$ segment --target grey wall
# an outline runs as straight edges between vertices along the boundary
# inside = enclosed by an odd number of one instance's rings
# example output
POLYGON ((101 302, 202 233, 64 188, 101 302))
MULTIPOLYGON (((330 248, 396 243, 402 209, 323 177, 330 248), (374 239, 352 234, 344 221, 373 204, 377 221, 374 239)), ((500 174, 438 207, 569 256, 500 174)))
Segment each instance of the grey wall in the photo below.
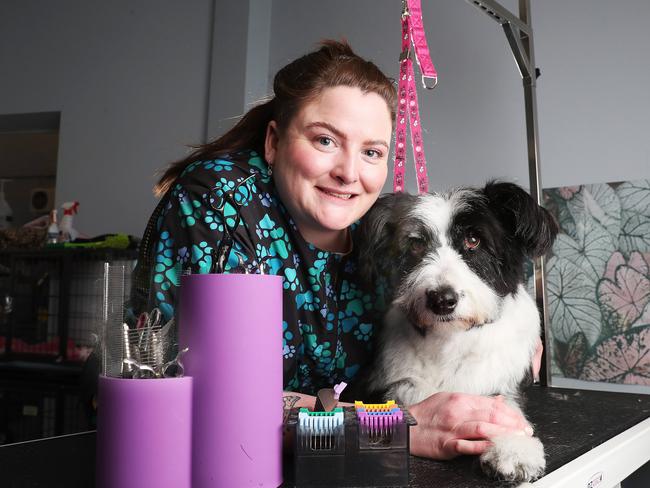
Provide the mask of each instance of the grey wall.
MULTIPOLYGON (((400 2, 396 0, 254 0, 235 2, 220 0, 110 2, 75 0, 53 2, 0 0, 0 114, 52 111, 62 111, 56 200, 78 199, 82 203, 77 228, 92 234, 121 231, 139 235, 155 202, 150 192, 154 170, 186 153, 186 145, 219 135, 256 100, 268 92, 271 76, 282 65, 311 48, 322 38, 346 37, 359 53, 374 60, 393 78, 398 71, 400 2)), ((650 99, 644 89, 650 74, 647 52, 650 41, 650 3, 645 0, 533 0, 533 17, 538 65, 543 70, 538 85, 542 178, 545 187, 578 183, 650 178, 649 128, 650 99)), ((498 176, 528 185, 522 88, 519 76, 500 26, 463 0, 425 0, 423 7, 428 39, 441 80, 438 89, 419 92, 431 184, 434 190, 461 184, 479 184, 498 176)), ((515 0, 503 0, 503 6, 516 10, 515 0)), ((415 189, 411 171, 410 190, 415 189)))
POLYGON ((210 94, 208 109, 208 119, 206 139, 210 140, 226 132, 244 112, 270 92, 269 83, 269 41, 270 37, 272 1, 268 0, 233 1, 221 0, 216 2, 213 32, 211 65, 210 94))
POLYGON ((546 185, 553 187, 578 183, 607 182, 650 178, 650 96, 647 89, 650 78, 650 3, 646 0, 625 0, 614 2, 606 0, 533 0, 533 10, 538 64, 543 68, 543 76, 539 81, 538 98, 543 174, 546 185))
POLYGON ((89 234, 121 231, 140 235, 155 202, 151 192, 154 170, 186 153, 185 145, 202 141, 205 132, 210 48, 211 0, 180 2, 170 0, 148 0, 113 2, 78 0, 42 1, 34 0, 4 1, 0 2, 0 114, 61 111, 61 119, 56 193, 58 204, 74 198, 82 203, 75 227, 89 234))

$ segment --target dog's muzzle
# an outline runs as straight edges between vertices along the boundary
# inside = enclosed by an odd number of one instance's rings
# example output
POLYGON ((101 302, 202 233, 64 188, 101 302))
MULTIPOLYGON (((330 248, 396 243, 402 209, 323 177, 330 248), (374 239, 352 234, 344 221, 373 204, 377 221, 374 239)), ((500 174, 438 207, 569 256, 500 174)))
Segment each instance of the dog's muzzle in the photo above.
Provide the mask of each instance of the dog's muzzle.
POLYGON ((426 292, 427 302, 427 307, 437 315, 450 315, 455 309, 459 300, 459 296, 454 289, 448 286, 444 286, 434 290, 429 290, 426 292))

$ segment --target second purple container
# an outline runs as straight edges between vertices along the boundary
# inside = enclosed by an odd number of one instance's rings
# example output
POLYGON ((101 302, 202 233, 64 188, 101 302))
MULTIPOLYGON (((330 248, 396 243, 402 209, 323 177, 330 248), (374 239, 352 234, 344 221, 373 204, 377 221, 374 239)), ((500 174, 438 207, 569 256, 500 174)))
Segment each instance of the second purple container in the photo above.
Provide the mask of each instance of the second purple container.
POLYGON ((183 360, 186 373, 193 378, 192 488, 241 487, 278 487, 282 482, 282 392, 283 386, 282 347, 282 277, 269 275, 217 274, 183 276, 181 280, 179 327, 180 347, 190 347, 183 360))
POLYGON ((98 382, 98 411, 96 487, 101 488, 142 488, 146 487, 169 488, 191 488, 191 423, 192 377, 156 379, 125 379, 100 376, 98 382))

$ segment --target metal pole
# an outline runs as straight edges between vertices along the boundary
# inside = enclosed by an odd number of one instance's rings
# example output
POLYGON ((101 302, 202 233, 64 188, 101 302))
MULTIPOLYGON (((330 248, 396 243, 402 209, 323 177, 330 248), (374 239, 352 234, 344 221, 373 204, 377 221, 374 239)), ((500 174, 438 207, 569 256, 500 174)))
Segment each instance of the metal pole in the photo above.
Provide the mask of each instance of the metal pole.
MULTIPOLYGON (((540 206, 543 202, 539 149, 539 141, 536 92, 536 80, 538 73, 535 63, 533 38, 530 8, 530 0, 519 0, 519 17, 529 28, 529 34, 520 31, 520 39, 528 58, 529 68, 528 73, 522 76, 524 91, 529 173, 530 193, 540 206)), ((540 314, 543 328, 542 339, 544 343, 544 354, 542 360, 542 369, 540 373, 540 381, 542 385, 547 386, 551 383, 551 368, 550 361, 551 339, 549 328, 550 324, 548 318, 545 276, 545 258, 541 257, 535 260, 534 269, 535 298, 540 314)))

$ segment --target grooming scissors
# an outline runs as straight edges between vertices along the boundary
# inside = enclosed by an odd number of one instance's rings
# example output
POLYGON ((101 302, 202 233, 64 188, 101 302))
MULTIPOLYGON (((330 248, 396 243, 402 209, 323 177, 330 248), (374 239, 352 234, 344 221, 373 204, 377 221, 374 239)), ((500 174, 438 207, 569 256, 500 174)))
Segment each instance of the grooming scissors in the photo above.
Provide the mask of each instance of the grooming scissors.
POLYGON ((182 377, 184 374, 184 366, 180 358, 190 349, 187 346, 177 353, 176 357, 172 360, 162 365, 160 369, 160 375, 163 377, 182 377))
POLYGON ((130 358, 123 358, 123 364, 128 367, 132 378, 137 379, 168 378, 184 376, 184 366, 180 358, 190 349, 186 347, 179 351, 175 358, 165 364, 153 366, 141 363, 134 359, 130 358))

